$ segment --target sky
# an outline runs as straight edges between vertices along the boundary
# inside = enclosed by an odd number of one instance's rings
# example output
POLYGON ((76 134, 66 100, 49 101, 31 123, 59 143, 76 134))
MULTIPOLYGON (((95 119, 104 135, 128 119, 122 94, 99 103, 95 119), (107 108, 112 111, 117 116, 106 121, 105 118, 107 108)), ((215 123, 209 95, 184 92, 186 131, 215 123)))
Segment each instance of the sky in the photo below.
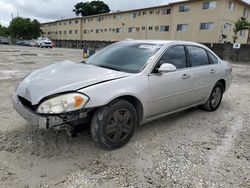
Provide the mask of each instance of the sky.
MULTIPOLYGON (((38 19, 42 23, 44 22, 75 17, 73 10, 75 4, 79 2, 85 2, 85 0, 0 0, 0 25, 8 26, 13 14, 14 18, 18 15, 22 17, 34 19, 38 19)), ((112 11, 123 10, 133 9, 147 7, 160 5, 167 4, 171 2, 182 1, 180 0, 102 0, 109 6, 112 11)), ((250 0, 244 0, 249 3, 250 3, 250 0)))

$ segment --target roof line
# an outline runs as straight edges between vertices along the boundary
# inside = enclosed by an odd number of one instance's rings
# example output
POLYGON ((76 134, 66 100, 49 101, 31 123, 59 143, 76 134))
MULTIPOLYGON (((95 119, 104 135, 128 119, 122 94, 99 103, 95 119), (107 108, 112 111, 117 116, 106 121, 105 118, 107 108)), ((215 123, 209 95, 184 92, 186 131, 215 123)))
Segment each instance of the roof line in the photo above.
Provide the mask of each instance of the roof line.
MULTIPOLYGON (((78 19, 84 19, 93 18, 97 17, 102 16, 114 15, 119 14, 131 12, 140 11, 153 9, 166 7, 170 7, 177 4, 188 3, 186 2, 202 1, 200 0, 184 0, 182 1, 177 1, 170 3, 162 5, 161 5, 150 7, 141 8, 137 9, 133 9, 121 11, 113 12, 106 13, 93 15, 81 17, 76 17, 64 19, 41 23, 41 25, 45 24, 54 23, 58 22, 71 20, 78 19)), ((246 5, 244 6, 250 7, 250 4, 242 0, 234 0, 241 4, 246 5)))
POLYGON ((80 19, 85 19, 101 16, 115 15, 118 14, 131 12, 138 11, 148 10, 158 8, 169 7, 175 4, 177 4, 187 2, 191 0, 182 0, 184 1, 179 1, 175 2, 162 5, 155 6, 151 7, 147 7, 143 8, 133 9, 121 11, 113 12, 106 13, 93 15, 81 17, 76 17, 64 19, 52 21, 50 22, 40 23, 42 24, 46 24, 58 22, 63 21, 71 20, 79 18, 80 19))

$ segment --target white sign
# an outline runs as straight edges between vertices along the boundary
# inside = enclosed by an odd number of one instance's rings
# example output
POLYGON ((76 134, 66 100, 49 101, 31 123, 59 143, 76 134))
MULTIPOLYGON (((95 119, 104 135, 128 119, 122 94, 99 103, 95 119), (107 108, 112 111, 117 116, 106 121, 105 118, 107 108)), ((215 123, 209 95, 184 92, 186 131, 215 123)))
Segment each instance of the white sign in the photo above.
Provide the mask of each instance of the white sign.
POLYGON ((234 49, 240 49, 241 45, 240 43, 235 43, 233 46, 234 49))

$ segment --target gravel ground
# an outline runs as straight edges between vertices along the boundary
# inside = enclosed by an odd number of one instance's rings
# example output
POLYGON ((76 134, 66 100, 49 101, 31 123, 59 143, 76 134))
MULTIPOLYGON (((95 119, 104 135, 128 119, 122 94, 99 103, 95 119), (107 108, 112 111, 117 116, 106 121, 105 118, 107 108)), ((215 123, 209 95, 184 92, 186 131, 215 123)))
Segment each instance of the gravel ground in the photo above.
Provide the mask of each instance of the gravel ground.
POLYGON ((37 130, 21 118, 13 109, 11 103, 11 96, 19 80, 33 70, 66 59, 77 61, 81 61, 81 50, 65 49, 41 49, 25 47, 7 46, 0 46, 0 179, 0 187, 7 188, 38 188, 61 187, 65 188, 96 187, 146 187, 227 187, 250 187, 250 74, 250 65, 233 64, 233 79, 231 87, 225 94, 221 106, 216 112, 210 113, 195 108, 176 114, 167 117, 139 127, 131 141, 123 148, 113 151, 106 151, 94 144, 88 130, 84 131, 76 138, 71 138, 64 132, 58 132, 37 130))

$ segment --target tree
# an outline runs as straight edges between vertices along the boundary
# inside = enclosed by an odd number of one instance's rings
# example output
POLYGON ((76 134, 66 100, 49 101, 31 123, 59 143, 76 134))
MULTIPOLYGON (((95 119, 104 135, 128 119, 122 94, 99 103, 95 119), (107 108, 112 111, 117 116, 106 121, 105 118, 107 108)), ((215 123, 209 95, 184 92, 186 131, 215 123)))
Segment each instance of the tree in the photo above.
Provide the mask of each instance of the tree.
POLYGON ((5 37, 9 36, 9 29, 8 28, 3 26, 0 24, 0 36, 4 36, 5 37))
POLYGON ((40 23, 36 20, 31 21, 31 19, 27 18, 17 17, 12 20, 9 27, 9 30, 11 37, 16 38, 30 39, 39 37, 42 34, 42 30, 40 28, 40 23))
POLYGON ((99 14, 108 13, 110 12, 110 10, 109 6, 102 1, 90 1, 92 2, 88 2, 82 3, 84 2, 77 3, 74 7, 73 11, 77 16, 81 14, 82 17, 87 16, 99 14))
POLYGON ((234 34, 233 37, 233 41, 235 44, 238 38, 238 32, 242 31, 243 30, 250 30, 250 23, 244 18, 239 19, 236 23, 235 21, 235 26, 233 30, 234 34))

